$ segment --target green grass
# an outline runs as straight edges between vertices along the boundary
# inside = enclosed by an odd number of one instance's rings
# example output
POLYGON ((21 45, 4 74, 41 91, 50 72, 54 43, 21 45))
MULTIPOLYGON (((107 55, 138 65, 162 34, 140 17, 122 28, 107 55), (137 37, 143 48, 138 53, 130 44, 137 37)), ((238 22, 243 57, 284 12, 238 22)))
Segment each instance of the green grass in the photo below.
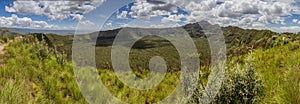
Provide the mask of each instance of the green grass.
POLYGON ((74 78, 72 71, 72 64, 68 62, 64 61, 63 55, 58 53, 51 49, 43 42, 34 41, 27 39, 23 39, 25 40, 10 43, 6 48, 7 52, 8 53, 1 57, 4 59, 2 65, 0 68, 1 95, 0 100, 3 103, 9 103, 13 104, 18 103, 84 103, 85 101, 81 95, 74 78))
MULTIPOLYGON (((137 90, 123 84, 112 71, 105 70, 101 70, 99 71, 100 77, 104 83, 104 84, 109 90, 113 95, 125 102, 132 104, 138 104, 147 102, 148 103, 154 103, 160 101, 169 96, 169 94, 171 94, 176 87, 178 83, 179 79, 179 74, 181 73, 167 73, 163 80, 159 85, 152 89, 148 90, 137 90)), ((138 75, 141 77, 145 77, 145 75, 140 75, 142 74, 138 75)))
POLYGON ((298 41, 294 42, 286 45, 278 46, 265 50, 257 50, 255 51, 253 56, 255 61, 254 62, 258 72, 259 73, 263 76, 264 82, 266 86, 265 91, 264 102, 267 103, 275 103, 273 102, 283 103, 294 104, 299 103, 300 95, 299 97, 300 91, 300 86, 299 88, 300 80, 299 81, 300 75, 299 71, 300 67, 300 45, 298 41))
MULTIPOLYGON (((68 62, 63 60, 65 56, 56 52, 56 51, 50 48, 44 42, 35 41, 31 38, 26 38, 23 40, 10 43, 6 48, 7 52, 8 53, 1 57, 5 59, 3 66, 0 69, 0 75, 1 77, 0 82, 2 82, 0 92, 1 90, 1 98, 2 103, 86 103, 77 86, 74 76, 72 72, 72 64, 68 62)), ((117 79, 116 75, 112 71, 106 70, 99 70, 99 74, 104 84, 114 96, 128 103, 132 103, 136 104, 143 103, 154 103, 159 101, 163 99, 171 94, 177 85, 179 80, 179 72, 167 73, 162 82, 157 86, 153 89, 144 91, 137 90, 124 85, 121 81, 117 79)), ((146 78, 148 74, 136 73, 136 75, 142 78, 146 78)), ((205 85, 206 81, 207 75, 201 76, 205 85)), ((207 69, 202 67, 204 74, 207 73, 207 69)), ((90 85, 89 88, 93 88, 90 85)))
POLYGON ((30 102, 30 98, 28 94, 27 92, 26 94, 26 89, 24 85, 26 84, 25 81, 20 78, 19 78, 15 80, 11 79, 4 80, 4 79, 1 80, 1 84, 0 85, 3 85, 0 88, 1 88, 0 93, 0 103, 17 104, 23 103, 27 103, 30 102))

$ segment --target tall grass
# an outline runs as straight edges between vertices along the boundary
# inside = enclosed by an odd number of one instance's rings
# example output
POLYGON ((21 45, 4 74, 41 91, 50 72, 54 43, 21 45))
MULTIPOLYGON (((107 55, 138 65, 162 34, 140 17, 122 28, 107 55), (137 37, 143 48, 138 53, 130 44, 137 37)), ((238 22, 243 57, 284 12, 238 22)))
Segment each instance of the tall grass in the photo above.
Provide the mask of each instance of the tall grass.
POLYGON ((300 80, 299 82, 300 75, 299 71, 300 67, 300 45, 299 41, 296 41, 285 45, 283 44, 279 45, 267 50, 256 50, 255 54, 253 55, 254 59, 254 66, 258 68, 257 69, 258 73, 261 74, 264 80, 265 88, 265 92, 264 94, 262 103, 274 103, 291 104, 295 104, 299 103, 300 95, 299 97, 300 90, 299 92, 300 86, 299 88, 300 80))
POLYGON ((86 103, 84 99, 81 95, 76 83, 74 76, 72 72, 72 63, 64 61, 65 56, 48 47, 46 43, 42 41, 38 41, 34 38, 27 38, 18 41, 12 42, 6 47, 7 53, 1 57, 5 58, 4 59, 1 67, 0 68, 0 82, 4 82, 0 85, 2 88, 0 90, 3 97, 0 97, 2 103, 9 103, 13 102, 13 104, 18 103, 29 103, 27 102, 36 103, 86 103), (13 92, 10 94, 7 92, 13 92))
POLYGON ((27 94, 25 89, 23 85, 26 83, 20 79, 15 80, 11 79, 9 80, 1 80, 1 85, 4 85, 0 87, 1 88, 0 93, 0 99, 1 97, 0 102, 1 104, 5 103, 9 104, 13 104, 28 103, 30 101, 30 97, 27 94))

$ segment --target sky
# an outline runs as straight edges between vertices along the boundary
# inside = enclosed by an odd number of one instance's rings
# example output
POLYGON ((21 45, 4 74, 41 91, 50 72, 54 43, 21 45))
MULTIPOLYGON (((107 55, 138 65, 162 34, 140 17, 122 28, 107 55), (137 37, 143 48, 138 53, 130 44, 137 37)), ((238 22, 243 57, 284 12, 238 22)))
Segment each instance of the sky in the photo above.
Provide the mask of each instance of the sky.
POLYGON ((247 29, 266 29, 278 32, 293 32, 295 33, 300 31, 300 0, 162 0, 83 0, 70 1, 54 0, 0 0, 0 27, 21 28, 56 30, 75 30, 92 32, 102 30, 108 30, 123 27, 134 27, 151 28, 172 27, 181 26, 189 23, 193 23, 201 21, 207 21, 213 24, 217 24, 221 26, 236 26, 247 29))

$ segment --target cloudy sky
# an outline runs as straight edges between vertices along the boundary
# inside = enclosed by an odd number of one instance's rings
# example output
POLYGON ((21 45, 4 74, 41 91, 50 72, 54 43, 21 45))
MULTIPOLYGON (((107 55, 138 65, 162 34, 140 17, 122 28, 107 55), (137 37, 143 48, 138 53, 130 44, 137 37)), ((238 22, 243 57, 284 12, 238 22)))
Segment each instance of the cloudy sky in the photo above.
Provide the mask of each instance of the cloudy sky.
POLYGON ((269 29, 278 32, 296 32, 300 31, 300 0, 163 0, 164 2, 157 0, 90 0, 64 1, 29 0, 0 0, 0 26, 3 27, 26 28, 40 29, 67 30, 81 30, 92 31, 112 29, 120 27, 173 27, 204 20, 214 24, 218 24, 222 26, 229 26, 229 25, 253 29, 269 29))

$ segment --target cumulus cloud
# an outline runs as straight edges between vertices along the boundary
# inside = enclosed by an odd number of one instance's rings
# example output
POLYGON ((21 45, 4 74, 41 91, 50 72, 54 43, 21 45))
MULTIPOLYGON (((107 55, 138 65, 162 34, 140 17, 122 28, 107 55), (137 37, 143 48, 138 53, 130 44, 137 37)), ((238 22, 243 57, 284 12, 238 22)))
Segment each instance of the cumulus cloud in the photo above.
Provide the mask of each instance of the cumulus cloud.
POLYGON ((112 23, 106 23, 106 26, 110 28, 112 27, 112 23))
POLYGON ((30 18, 26 17, 21 18, 14 14, 12 14, 11 17, 0 17, 0 25, 3 27, 8 27, 21 28, 25 28, 42 29, 55 29, 59 27, 52 25, 51 25, 44 21, 34 21, 30 18))
POLYGON ((171 12, 177 12, 177 7, 171 4, 167 4, 162 2, 151 0, 136 0, 136 1, 132 7, 131 8, 131 12, 129 13, 132 18, 142 19, 144 20, 148 20, 152 17, 155 17, 161 15, 171 15, 171 12))
POLYGON ((297 19, 293 19, 292 22, 298 24, 300 24, 300 21, 297 19))
POLYGON ((181 19, 185 18, 185 15, 181 14, 177 15, 171 15, 167 17, 163 17, 162 21, 161 19, 162 23, 175 22, 180 22, 181 20, 181 19))
POLYGON ((70 14, 71 17, 75 20, 79 21, 84 18, 84 16, 79 14, 70 14))
POLYGON ((81 20, 79 23, 79 24, 87 26, 91 26, 96 25, 94 23, 88 20, 81 20))
POLYGON ((297 19, 293 19, 292 21, 293 23, 297 23, 299 21, 297 19))
POLYGON ((21 14, 26 14, 43 15, 47 17, 51 20, 63 20, 70 17, 77 20, 82 18, 82 14, 88 13, 89 12, 94 9, 105 1, 106 0, 79 0, 69 1, 71 0, 65 1, 51 1, 37 0, 39 1, 33 0, 25 0, 27 1, 21 0, 15 0, 11 6, 5 6, 5 10, 8 12, 16 13, 21 14))
POLYGON ((162 18, 162 22, 177 22, 182 18, 186 18, 188 22, 195 22, 204 20, 208 21, 213 24, 219 24, 222 26, 226 26, 231 25, 238 26, 246 28, 262 28, 269 24, 277 24, 286 25, 285 17, 291 16, 292 14, 299 13, 300 15, 299 0, 187 0, 168 0, 164 1, 160 0, 136 0, 135 4, 131 8, 130 16, 134 18, 141 19, 149 19, 149 18, 161 15, 168 15, 168 17, 162 18), (182 15, 174 15, 177 11, 177 7, 179 7, 190 13, 188 15, 183 17, 182 15))
POLYGON ((107 22, 107 24, 106 22, 102 28, 104 30, 109 30, 113 29, 113 23, 111 22, 107 22))
POLYGON ((127 16, 128 12, 126 11, 122 11, 121 13, 117 15, 117 18, 122 19, 127 19, 127 16))
MULTIPOLYGON (((192 15, 190 19, 194 19, 198 20, 201 19, 205 19, 211 22, 214 22, 214 18, 216 20, 224 18, 231 19, 232 21, 231 23, 227 24, 220 24, 223 25, 244 25, 244 21, 249 21, 249 23, 254 23, 254 21, 257 21, 261 23, 268 24, 284 24, 284 18, 281 16, 287 16, 291 15, 291 9, 287 3, 277 2, 270 2, 258 0, 227 0, 222 3, 218 5, 207 5, 209 1, 213 1, 213 0, 205 0, 203 1, 193 5, 199 5, 194 7, 196 7, 204 5, 204 7, 209 8, 209 6, 211 10, 208 10, 204 8, 199 8, 199 11, 197 11, 196 10, 197 15, 192 15), (202 10, 204 12, 198 12, 202 10), (210 16, 205 16, 207 14, 210 16)), ((187 6, 188 10, 193 10, 193 7, 194 6, 187 6)), ((193 14, 194 11, 189 11, 193 14)), ((252 25, 247 25, 250 26, 252 25)))

